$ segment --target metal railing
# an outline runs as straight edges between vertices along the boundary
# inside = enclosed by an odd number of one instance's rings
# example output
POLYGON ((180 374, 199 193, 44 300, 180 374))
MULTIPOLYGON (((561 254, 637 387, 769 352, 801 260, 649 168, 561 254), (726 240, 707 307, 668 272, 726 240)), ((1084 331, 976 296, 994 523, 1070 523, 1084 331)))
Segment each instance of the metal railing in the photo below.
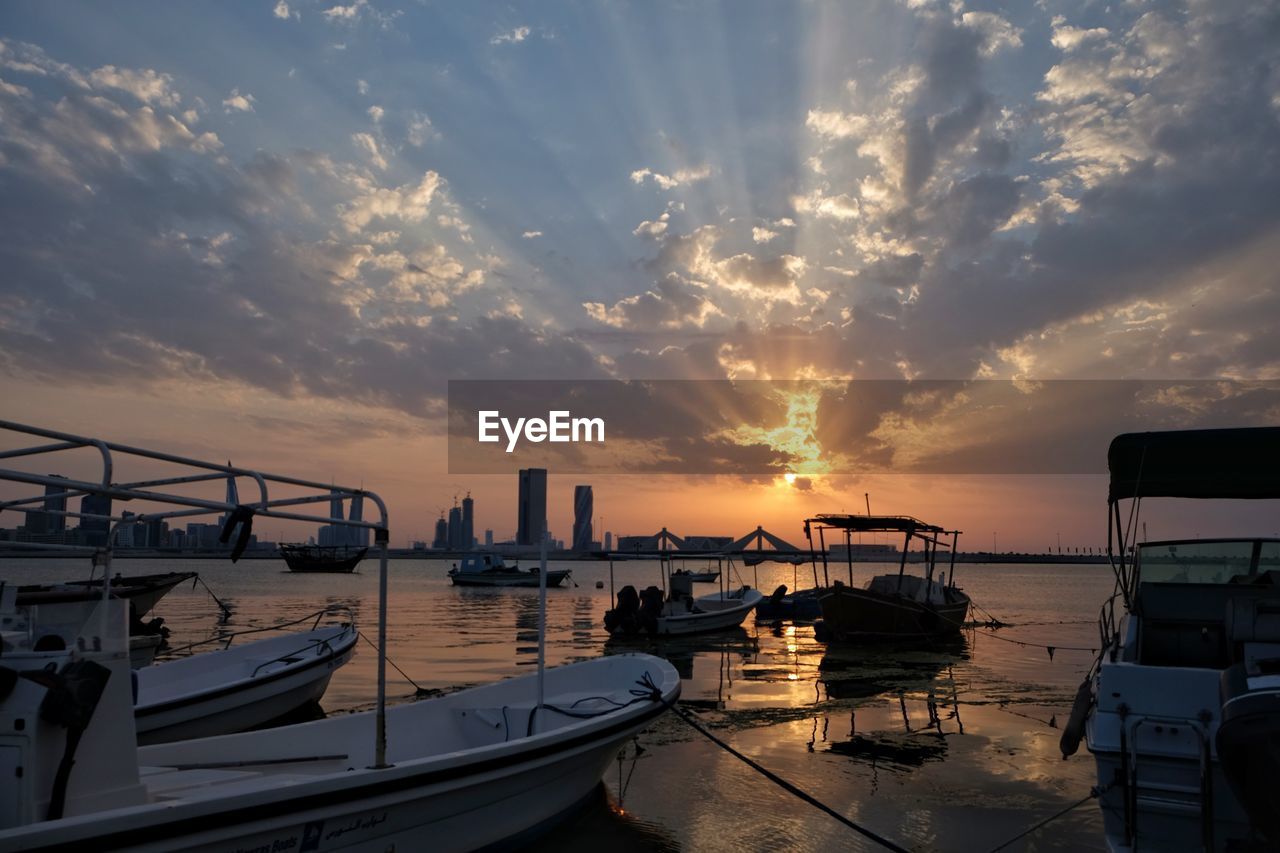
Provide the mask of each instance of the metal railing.
MULTIPOLYGON (((67 453, 87 449, 95 451, 102 467, 92 480, 40 474, 8 467, 0 468, 0 482, 45 487, 41 493, 0 500, 0 519, 5 511, 39 511, 48 516, 98 521, 107 525, 104 545, 0 541, 0 548, 56 549, 90 554, 95 564, 104 567, 103 599, 110 598, 110 560, 119 531, 127 524, 222 514, 223 524, 220 539, 225 544, 238 529, 244 542, 255 517, 319 523, 337 523, 339 519, 297 511, 310 505, 370 500, 377 510, 377 521, 340 520, 346 528, 372 530, 379 554, 378 683, 374 754, 374 767, 386 767, 386 656, 388 516, 385 502, 374 492, 218 463, 8 421, 0 419, 0 441, 19 443, 35 438, 51 441, 0 450, 0 459, 39 462, 44 468, 77 463, 67 453), (231 503, 172 491, 172 487, 224 481, 233 483, 243 477, 256 486, 256 500, 231 503), (113 503, 139 501, 156 509, 131 515, 67 510, 67 500, 87 496, 109 498, 113 503), (122 465, 171 465, 177 469, 169 476, 120 479, 122 465), (271 498, 271 486, 294 492, 286 497, 271 498)), ((236 558, 243 546, 238 542, 231 555, 236 558)))

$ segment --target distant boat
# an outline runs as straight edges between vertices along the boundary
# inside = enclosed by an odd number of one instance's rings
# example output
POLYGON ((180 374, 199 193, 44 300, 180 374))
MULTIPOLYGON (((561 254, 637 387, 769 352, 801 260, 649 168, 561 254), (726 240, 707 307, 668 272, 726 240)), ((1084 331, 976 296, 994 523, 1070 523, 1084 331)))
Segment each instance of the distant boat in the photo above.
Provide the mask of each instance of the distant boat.
MULTIPOLYGON (((507 566, 501 555, 486 553, 465 555, 460 566, 455 565, 448 573, 453 585, 460 586, 502 587, 539 587, 539 573, 537 569, 521 570, 516 566, 507 566)), ((571 574, 570 570, 547 570, 546 585, 552 587, 560 586, 571 574)))
POLYGON ((889 640, 937 637, 958 633, 967 619, 970 597, 954 585, 954 557, 959 531, 949 531, 908 516, 823 515, 806 520, 805 526, 812 547, 812 531, 818 530, 821 548, 810 552, 823 554, 824 574, 827 566, 824 530, 840 530, 848 537, 851 533, 898 533, 905 537, 898 573, 873 576, 862 588, 853 587, 851 563, 849 585, 837 580, 818 594, 823 618, 814 626, 818 640, 889 640), (907 554, 913 540, 919 540, 924 550, 923 577, 905 573, 907 554), (938 571, 937 559, 939 547, 949 550, 951 573, 949 579, 946 570, 938 571))
POLYGON ((368 549, 364 547, 340 546, 322 546, 295 544, 284 544, 279 546, 280 553, 292 572, 303 573, 351 573, 365 556, 368 549))
POLYGON ((670 592, 666 597, 658 587, 651 586, 639 593, 629 584, 619 591, 615 608, 605 613, 604 623, 607 631, 613 636, 660 635, 681 635, 738 628, 763 597, 759 591, 746 586, 736 590, 725 590, 695 598, 692 594, 692 579, 689 573, 672 572, 665 577, 670 592))
POLYGON ((240 732, 284 716, 322 697, 334 672, 351 659, 358 635, 353 624, 322 627, 305 633, 287 633, 137 669, 136 729, 139 746, 240 732))
POLYGON ((791 592, 785 585, 781 585, 770 595, 764 598, 757 607, 755 612, 757 621, 771 621, 784 619, 799 620, 813 620, 819 618, 822 612, 819 598, 823 591, 819 588, 810 588, 791 592))
POLYGON ((721 572, 718 570, 710 570, 698 572, 681 569, 672 573, 676 576, 686 575, 694 582, 699 582, 714 583, 719 579, 721 572))
MULTIPOLYGON (((132 616, 139 618, 147 614, 161 598, 181 583, 197 577, 196 572, 172 572, 168 573, 125 577, 117 575, 111 579, 110 591, 113 596, 130 601, 132 616)), ((54 584, 20 586, 17 591, 16 605, 21 606, 85 601, 101 597, 102 578, 91 580, 77 580, 54 584)))

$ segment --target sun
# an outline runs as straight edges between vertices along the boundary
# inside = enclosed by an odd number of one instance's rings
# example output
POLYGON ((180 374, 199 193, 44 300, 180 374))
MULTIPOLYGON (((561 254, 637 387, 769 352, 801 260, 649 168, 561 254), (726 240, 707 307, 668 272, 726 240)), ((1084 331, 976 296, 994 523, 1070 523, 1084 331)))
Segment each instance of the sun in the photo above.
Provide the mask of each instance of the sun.
POLYGON ((783 475, 785 480, 788 485, 792 485, 796 482, 797 476, 794 472, 787 472, 783 475))

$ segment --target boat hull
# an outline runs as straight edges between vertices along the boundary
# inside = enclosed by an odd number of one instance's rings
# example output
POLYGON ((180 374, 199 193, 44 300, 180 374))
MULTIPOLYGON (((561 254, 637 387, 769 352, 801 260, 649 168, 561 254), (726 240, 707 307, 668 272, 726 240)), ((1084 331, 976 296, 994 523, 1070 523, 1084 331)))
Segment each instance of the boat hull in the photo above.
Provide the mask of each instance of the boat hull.
MULTIPOLYGON (((542 735, 495 742, 482 756, 466 751, 444 753, 426 760, 389 757, 390 767, 368 768, 367 756, 343 755, 338 771, 310 777, 305 771, 286 775, 275 787, 221 796, 189 796, 179 802, 150 804, 96 816, 91 814, 0 835, 0 851, 72 849, 151 851, 190 851, 283 850, 298 851, 473 850, 526 840, 578 806, 593 792, 618 750, 679 698, 679 677, 667 662, 645 656, 622 656, 588 663, 597 670, 609 667, 649 668, 663 701, 647 699, 629 709, 610 710, 600 722, 587 721, 542 735)), ((263 732, 145 748, 139 753, 153 794, 163 786, 164 769, 213 753, 233 763, 237 754, 258 752, 264 735, 287 751, 296 740, 302 756, 321 731, 335 730, 318 749, 338 752, 346 742, 367 743, 373 736, 373 716, 367 713, 263 732)), ((388 710, 388 743, 409 744, 444 735, 423 730, 422 710, 432 701, 471 709, 455 695, 388 710)), ((522 730, 529 705, 511 707, 513 690, 505 685, 468 691, 494 711, 509 711, 522 730)), ((206 784, 234 789, 236 770, 208 769, 206 784)), ((548 670, 549 690, 554 688, 557 672, 548 670)), ((611 688, 624 690, 631 675, 611 688)), ((520 678, 522 695, 532 682, 520 678)))
MULTIPOLYGON (((738 628, 763 598, 758 590, 747 590, 728 593, 717 593, 697 598, 695 603, 700 612, 678 613, 671 603, 666 604, 666 612, 656 618, 656 623, 650 633, 661 636, 679 636, 738 628)), ((610 632, 616 635, 636 634, 640 631, 629 631, 620 628, 610 632)))
POLYGON ((344 548, 340 557, 336 548, 319 548, 281 546, 280 552, 290 571, 296 573, 352 573, 365 556, 368 550, 363 548, 353 553, 344 548))
POLYGON ((903 597, 884 594, 846 586, 836 586, 819 597, 825 633, 834 640, 869 640, 944 636, 957 633, 964 624, 970 603, 967 595, 956 589, 946 589, 947 602, 930 604, 903 597))
MULTIPOLYGON (((163 699, 147 696, 158 692, 141 687, 135 713, 138 745, 150 745, 241 732, 282 717, 322 697, 334 672, 352 658, 357 638, 355 627, 337 630, 321 629, 333 635, 315 643, 315 652, 309 644, 298 663, 211 688, 163 699)), ((188 664, 186 660, 160 665, 142 674, 150 679, 163 675, 164 668, 188 664)), ((232 649, 204 653, 208 656, 232 655, 232 649)), ((241 651, 250 651, 253 645, 246 645, 241 651)), ((189 662, 198 664, 200 655, 189 662)))
MULTIPOLYGON (((175 572, 156 575, 136 576, 112 581, 111 591, 114 596, 128 600, 136 617, 145 616, 164 596, 178 585, 197 576, 196 572, 175 572)), ((25 587, 19 589, 17 599, 18 606, 40 604, 87 601, 101 596, 102 579, 92 581, 72 581, 54 587, 25 587)))
MULTIPOLYGON (((518 572, 505 573, 501 572, 450 572, 450 578, 454 586, 483 587, 513 587, 536 588, 540 585, 538 573, 518 572)), ((571 570, 548 570, 547 575, 547 587, 560 587, 570 574, 571 570)))

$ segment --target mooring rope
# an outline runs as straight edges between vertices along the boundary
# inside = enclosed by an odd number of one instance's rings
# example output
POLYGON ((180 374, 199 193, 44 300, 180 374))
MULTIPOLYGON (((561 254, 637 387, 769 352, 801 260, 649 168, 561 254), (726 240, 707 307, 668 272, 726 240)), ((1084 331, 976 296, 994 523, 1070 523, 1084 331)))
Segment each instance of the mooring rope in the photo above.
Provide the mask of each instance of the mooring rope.
MULTIPOLYGON (((432 691, 419 685, 402 669, 388 656, 383 655, 387 663, 391 665, 409 684, 415 688, 415 697, 422 697, 431 695, 432 691)), ((378 645, 361 632, 358 636, 376 650, 378 650, 378 645)))
POLYGON ((1095 786, 1088 795, 1054 814, 1038 822, 1022 832, 999 845, 991 849, 990 853, 997 853, 1030 834, 1042 828, 1051 822, 1067 814, 1082 805, 1103 795, 1111 786, 1109 784, 1100 788, 1095 786))
POLYGON ((694 719, 688 712, 674 704, 667 705, 681 719, 713 743, 741 761, 773 783, 825 813, 856 832, 885 848, 900 853, 909 853, 908 849, 901 846, 852 820, 792 783, 769 770, 737 750, 713 734, 694 719))

